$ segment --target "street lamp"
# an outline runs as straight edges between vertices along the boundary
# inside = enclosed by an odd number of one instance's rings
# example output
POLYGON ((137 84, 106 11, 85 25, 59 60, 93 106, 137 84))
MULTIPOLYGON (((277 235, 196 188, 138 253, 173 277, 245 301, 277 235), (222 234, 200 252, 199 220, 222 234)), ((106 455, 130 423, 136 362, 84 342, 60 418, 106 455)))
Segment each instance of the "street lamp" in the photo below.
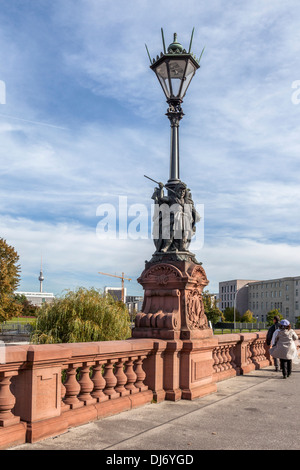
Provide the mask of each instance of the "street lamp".
POLYGON ((166 114, 170 121, 171 129, 170 164, 170 177, 168 183, 177 183, 180 181, 179 162, 179 123, 184 115, 181 106, 184 97, 193 77, 200 66, 199 63, 203 53, 204 48, 198 60, 191 52, 194 30, 193 28, 188 53, 177 40, 177 35, 175 32, 173 41, 166 50, 163 31, 161 28, 164 53, 163 52, 152 61, 147 46, 146 47, 151 64, 150 67, 155 73, 161 85, 169 106, 166 114))

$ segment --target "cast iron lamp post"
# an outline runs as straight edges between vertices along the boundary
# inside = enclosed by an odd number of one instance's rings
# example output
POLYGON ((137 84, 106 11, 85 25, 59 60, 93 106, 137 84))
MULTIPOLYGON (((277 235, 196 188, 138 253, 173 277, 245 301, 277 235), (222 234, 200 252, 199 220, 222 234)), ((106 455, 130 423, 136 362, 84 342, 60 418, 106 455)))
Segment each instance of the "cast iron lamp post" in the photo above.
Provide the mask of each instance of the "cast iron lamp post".
POLYGON ((169 106, 166 114, 170 121, 171 128, 170 157, 170 176, 168 184, 177 183, 180 181, 179 159, 179 123, 184 115, 181 106, 184 97, 191 81, 197 70, 200 66, 199 64, 203 51, 198 59, 191 53, 191 49, 194 30, 193 28, 188 53, 177 40, 177 35, 175 32, 173 41, 166 50, 163 31, 162 36, 164 52, 152 60, 146 45, 146 47, 151 64, 150 68, 155 72, 164 92, 169 106))
POLYGON ((189 84, 200 65, 198 60, 191 53, 192 35, 188 53, 178 41, 175 33, 173 43, 166 49, 162 30, 163 48, 164 52, 153 61, 147 49, 152 69, 155 73, 163 89, 168 105, 167 117, 170 119, 171 129, 170 176, 167 184, 150 179, 157 184, 151 197, 154 202, 153 225, 153 239, 156 249, 150 261, 145 261, 145 268, 138 280, 145 292, 142 310, 137 314, 132 335, 136 338, 157 338, 167 340, 187 340, 185 354, 176 354, 175 368, 186 373, 180 375, 178 385, 173 376, 167 399, 174 400, 179 398, 191 399, 197 396, 195 384, 206 387, 212 387, 215 391, 215 383, 210 384, 211 379, 205 379, 202 370, 198 377, 194 378, 194 362, 201 365, 202 357, 206 358, 210 347, 212 351, 216 344, 205 314, 202 292, 209 282, 201 262, 197 261, 195 255, 189 251, 189 245, 196 231, 195 223, 201 220, 193 201, 190 188, 180 180, 179 169, 179 144, 178 133, 179 123, 183 116, 181 105, 189 84), (205 346, 199 346, 200 340, 205 338, 205 346), (192 353, 196 353, 195 359, 191 359, 192 353), (166 187, 168 194, 163 193, 166 187), (197 342, 194 347, 194 338, 197 342))

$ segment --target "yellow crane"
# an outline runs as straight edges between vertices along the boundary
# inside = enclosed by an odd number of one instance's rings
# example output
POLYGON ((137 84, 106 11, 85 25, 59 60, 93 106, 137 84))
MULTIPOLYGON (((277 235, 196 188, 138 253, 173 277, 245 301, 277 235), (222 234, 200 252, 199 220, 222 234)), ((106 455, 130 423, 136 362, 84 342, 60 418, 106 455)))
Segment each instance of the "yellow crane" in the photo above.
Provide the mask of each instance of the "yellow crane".
POLYGON ((97 272, 100 274, 109 276, 118 278, 122 280, 122 302, 125 303, 124 288, 124 280, 126 280, 130 281, 133 279, 124 277, 124 273, 122 271, 122 276, 114 275, 106 273, 101 272, 97 272))

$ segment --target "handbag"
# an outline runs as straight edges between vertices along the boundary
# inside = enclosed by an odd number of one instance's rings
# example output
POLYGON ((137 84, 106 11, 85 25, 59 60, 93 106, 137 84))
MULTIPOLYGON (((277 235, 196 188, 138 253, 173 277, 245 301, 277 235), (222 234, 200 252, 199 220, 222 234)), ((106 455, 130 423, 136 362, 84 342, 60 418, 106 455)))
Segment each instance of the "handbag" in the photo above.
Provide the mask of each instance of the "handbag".
POLYGON ((300 363, 300 359, 298 355, 298 350, 297 345, 299 344, 299 340, 293 342, 293 346, 292 346, 294 350, 294 354, 292 360, 293 364, 298 364, 300 363))
POLYGON ((276 344, 271 348, 270 348, 269 352, 272 357, 277 358, 278 356, 276 355, 276 351, 278 348, 277 349, 277 344, 276 344))

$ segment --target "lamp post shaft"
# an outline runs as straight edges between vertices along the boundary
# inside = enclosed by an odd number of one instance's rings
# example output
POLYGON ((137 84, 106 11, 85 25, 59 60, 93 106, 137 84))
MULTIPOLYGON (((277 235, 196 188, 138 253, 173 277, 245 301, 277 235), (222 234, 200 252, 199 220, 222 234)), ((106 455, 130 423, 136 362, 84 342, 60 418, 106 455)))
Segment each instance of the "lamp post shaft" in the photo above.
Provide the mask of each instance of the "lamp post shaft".
POLYGON ((179 180, 179 124, 178 126, 173 124, 171 124, 171 128, 170 157, 170 181, 177 180, 179 180))
POLYGON ((179 123, 182 118, 184 114, 180 106, 177 102, 174 106, 174 104, 169 102, 170 106, 166 114, 170 121, 171 130, 170 141, 170 175, 169 182, 178 182, 180 179, 179 156, 179 123))

